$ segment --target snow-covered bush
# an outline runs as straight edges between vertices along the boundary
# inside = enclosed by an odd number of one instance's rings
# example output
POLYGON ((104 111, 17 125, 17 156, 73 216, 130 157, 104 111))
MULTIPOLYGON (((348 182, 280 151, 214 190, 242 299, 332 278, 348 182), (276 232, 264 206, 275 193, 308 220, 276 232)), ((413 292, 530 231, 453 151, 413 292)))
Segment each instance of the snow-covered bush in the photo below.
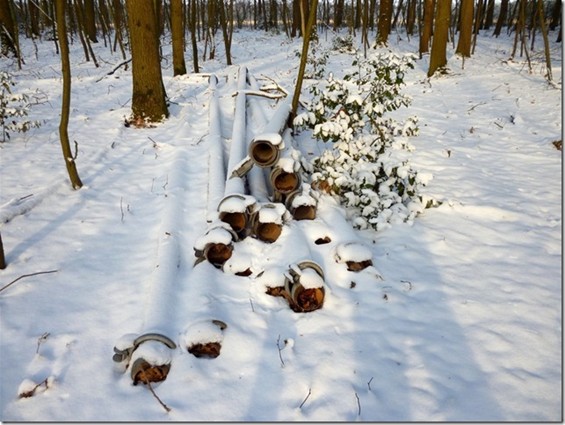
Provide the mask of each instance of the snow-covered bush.
POLYGON ((8 141, 11 132, 26 132, 31 128, 40 126, 40 122, 26 119, 30 105, 29 98, 26 94, 13 94, 11 89, 15 84, 12 80, 11 75, 4 71, 0 71, 0 124, 2 127, 2 142, 8 141))
POLYGON ((356 50, 353 44, 353 39, 352 35, 349 34, 345 35, 338 35, 332 39, 332 48, 334 51, 338 51, 342 53, 355 53, 356 50))
POLYGON ((357 57, 353 63, 356 70, 340 79, 330 76, 327 80, 311 87, 313 98, 306 111, 295 118, 295 126, 312 128, 314 137, 325 142, 332 142, 331 147, 312 160, 312 187, 322 190, 339 197, 355 227, 381 229, 389 227, 392 223, 410 221, 429 204, 418 192, 425 182, 409 164, 405 156, 410 147, 406 138, 418 134, 417 117, 410 117, 401 122, 389 116, 391 112, 410 104, 411 99, 400 92, 407 70, 413 68, 414 56, 399 56, 389 51, 376 53, 367 59, 357 57))

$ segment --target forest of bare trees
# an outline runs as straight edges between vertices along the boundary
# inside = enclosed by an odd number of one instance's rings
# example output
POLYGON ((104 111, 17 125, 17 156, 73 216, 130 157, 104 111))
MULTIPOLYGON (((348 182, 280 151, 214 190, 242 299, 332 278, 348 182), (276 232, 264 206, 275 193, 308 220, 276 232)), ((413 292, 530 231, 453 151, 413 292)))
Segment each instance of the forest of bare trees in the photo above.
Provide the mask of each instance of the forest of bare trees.
MULTIPOLYGON (((472 54, 473 34, 487 30, 498 37, 503 30, 516 35, 517 44, 522 55, 549 31, 561 29, 561 0, 448 0, 447 4, 439 0, 325 0, 316 2, 318 31, 335 30, 348 31, 353 34, 375 32, 374 40, 369 40, 370 44, 386 45, 391 32, 403 33, 408 37, 421 37, 420 54, 427 53, 432 44, 434 30, 442 5, 448 13, 448 41, 457 44, 457 53, 468 57, 472 54)), ((227 64, 231 63, 230 47, 233 31, 244 27, 269 32, 283 32, 289 37, 302 37, 313 0, 147 0, 133 2, 132 8, 152 6, 155 17, 155 28, 159 35, 171 34, 175 52, 175 76, 187 71, 183 55, 178 53, 192 48, 193 72, 198 70, 196 50, 200 52, 201 60, 214 59, 216 42, 224 43, 227 64)), ((90 45, 100 42, 127 60, 132 28, 128 20, 129 8, 126 0, 67 0, 66 14, 70 43, 82 43, 86 60, 97 61, 90 45)), ((0 0, 1 54, 14 56, 25 62, 19 51, 19 37, 48 39, 57 44, 54 2, 47 0, 0 0)), ((557 36, 559 42, 562 34, 560 30, 557 36)))
MULTIPOLYGON (((337 31, 355 36, 360 34, 365 48, 388 45, 390 36, 419 38, 419 56, 430 55, 428 77, 442 71, 447 63, 446 51, 449 44, 464 58, 474 54, 477 34, 482 31, 497 37, 504 31, 514 39, 511 56, 525 57, 531 69, 530 54, 534 49, 544 52, 548 81, 552 79, 548 36, 556 30, 557 43, 561 41, 562 0, 262 0, 58 0, 0 0, 0 55, 16 58, 19 68, 26 67, 19 46, 20 37, 54 44, 56 52, 61 55, 62 68, 69 81, 64 84, 65 91, 70 91, 70 70, 66 58, 66 43, 80 43, 86 60, 98 64, 92 44, 101 43, 119 57, 117 68, 132 66, 132 114, 127 123, 139 126, 162 120, 168 113, 161 71, 161 43, 172 43, 174 76, 199 71, 199 61, 215 59, 217 43, 223 43, 226 65, 232 65, 231 46, 233 31, 244 28, 286 34, 289 38, 304 37, 305 41, 301 56, 304 62, 308 54, 308 40, 313 32, 337 31), (192 58, 192 69, 185 64, 185 55, 192 58)), ((61 141, 74 188, 80 187, 80 180, 73 164, 65 128, 67 103, 62 107, 61 141)), ((295 87, 295 103, 301 87, 300 74, 295 87)))

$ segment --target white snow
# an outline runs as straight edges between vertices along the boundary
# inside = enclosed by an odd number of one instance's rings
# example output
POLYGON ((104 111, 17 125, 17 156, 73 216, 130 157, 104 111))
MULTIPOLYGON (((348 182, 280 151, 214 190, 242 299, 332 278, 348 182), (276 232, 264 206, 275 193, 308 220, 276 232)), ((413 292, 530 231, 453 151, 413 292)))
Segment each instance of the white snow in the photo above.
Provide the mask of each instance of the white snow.
MULTIPOLYGON (((85 186, 74 192, 68 182, 58 135, 61 94, 60 62, 52 41, 20 39, 25 61, 21 71, 13 60, 0 57, 0 67, 14 76, 14 93, 31 92, 38 94, 26 117, 43 123, 0 144, 0 229, 8 266, 0 272, 0 420, 10 422, 104 422, 295 421, 394 422, 507 421, 557 422, 562 421, 562 155, 551 143, 562 138, 561 44, 550 43, 557 88, 545 82, 541 37, 537 39, 530 74, 525 57, 510 58, 513 34, 495 38, 481 29, 474 55, 463 62, 448 46, 448 74, 426 78, 429 57, 425 55, 407 75, 403 91, 414 100, 411 106, 394 113, 418 117, 419 135, 408 139, 413 151, 398 151, 427 183, 422 195, 443 202, 439 207, 425 210, 408 223, 385 221, 382 230, 353 230, 342 207, 326 194, 318 198, 316 219, 285 222, 280 237, 270 245, 251 237, 234 243, 234 255, 225 272, 204 261, 194 267, 194 246, 201 246, 207 230, 210 138, 208 81, 197 74, 173 78, 170 39, 163 42, 163 75, 170 106, 170 118, 152 128, 138 129, 122 125, 131 112, 131 67, 105 75, 123 60, 102 42, 93 45, 101 67, 86 61, 79 41, 71 45, 72 89, 69 135, 78 144, 77 168, 85 186), (278 285, 290 266, 305 260, 317 262, 324 270, 324 307, 309 313, 294 313, 283 298, 265 294, 265 284, 278 285), (153 385, 154 392, 171 410, 167 413, 143 383, 134 387, 129 372, 115 368, 113 348, 149 331, 158 331, 180 344, 173 350, 156 341, 143 342, 135 353, 172 364, 166 380, 153 385), (197 359, 179 342, 221 335, 209 320, 218 319, 228 324, 220 356, 214 359, 197 359), (349 255, 371 258, 379 273, 351 273, 332 256, 338 246, 349 255), (252 268, 252 276, 237 276, 229 265, 252 268), (30 398, 17 396, 48 379, 30 398)), ((216 59, 200 61, 203 73, 218 75, 217 93, 221 119, 221 144, 229 153, 239 64, 261 81, 263 74, 292 93, 302 41, 271 33, 235 30, 232 49, 235 66, 226 67, 221 37, 216 37, 216 59)), ((293 136, 305 160, 320 155, 328 145, 316 142, 306 130, 293 136)), ((333 50, 325 69, 340 77, 352 68, 353 55, 333 50)), ((418 37, 406 38, 401 31, 390 38, 389 48, 400 54, 418 52, 418 37)), ((254 96, 271 118, 281 101, 254 96)), ((250 203, 230 198, 228 211, 245 211, 250 203)), ((248 120, 246 143, 263 128, 248 120)), ((320 43, 330 49, 334 34, 320 30, 320 43)), ((217 229, 206 237, 228 241, 228 231, 217 229)), ((305 281, 321 283, 311 271, 302 271, 305 281)), ((306 80, 301 101, 311 100, 306 80)))
POLYGON ((259 141, 266 142, 274 146, 279 146, 282 142, 282 136, 278 133, 261 133, 257 135, 256 135, 254 139, 254 141, 259 141))
POLYGON ((212 320, 203 320, 190 325, 184 332, 182 335, 182 342, 184 347, 190 347, 196 344, 203 344, 213 342, 222 342, 223 338, 223 332, 219 325, 212 320))
POLYGON ((335 257, 337 262, 342 263, 350 261, 357 262, 361 262, 371 260, 373 255, 372 251, 365 245, 360 243, 355 242, 339 243, 335 249, 335 257))

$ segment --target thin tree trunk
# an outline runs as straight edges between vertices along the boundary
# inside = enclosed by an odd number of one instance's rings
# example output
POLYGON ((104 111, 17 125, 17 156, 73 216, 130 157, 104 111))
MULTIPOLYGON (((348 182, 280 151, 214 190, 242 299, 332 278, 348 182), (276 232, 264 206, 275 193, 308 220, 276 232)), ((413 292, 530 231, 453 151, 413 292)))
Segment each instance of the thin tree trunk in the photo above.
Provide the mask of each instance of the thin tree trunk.
POLYGON ((304 76, 309 48, 310 39, 316 22, 317 8, 318 0, 312 0, 310 11, 308 17, 308 22, 306 26, 306 32, 303 36, 303 44, 299 69, 295 88, 292 101, 292 107, 290 117, 290 123, 294 119, 297 109, 304 76))
POLYGON ((544 42, 544 49, 546 61, 547 70, 546 77, 550 83, 553 79, 552 74, 550 49, 548 37, 548 33, 545 21, 545 17, 543 4, 543 0, 537 0, 537 10, 538 16, 540 23, 540 27, 542 34, 544 42))
POLYGON ((379 8, 379 16, 377 26, 377 35, 376 44, 380 46, 386 46, 391 29, 391 25, 393 9, 393 0, 381 0, 379 8))
POLYGON ((1 235, 0 233, 0 269, 4 269, 8 266, 7 265, 5 257, 3 244, 2 240, 1 235))
POLYGON ((226 55, 226 63, 228 66, 232 65, 231 54, 231 39, 230 35, 228 31, 228 27, 225 10, 224 2, 220 1, 218 5, 220 12, 219 10, 220 19, 220 23, 222 30, 224 42, 224 46, 226 55))
POLYGON ((198 55, 197 36, 196 32, 197 10, 197 3, 196 5, 197 0, 190 0, 190 21, 191 39, 193 62, 194 73, 199 73, 198 55))
POLYGON ((84 26, 84 30, 90 42, 96 43, 98 42, 97 38, 97 34, 95 16, 95 9, 93 0, 84 0, 84 21, 83 19, 84 26))
POLYGON ((58 37, 60 45, 63 81, 61 118, 59 128, 60 140, 65 163, 72 187, 76 190, 81 188, 82 184, 76 168, 75 157, 71 151, 68 134, 68 126, 70 111, 71 89, 71 70, 70 66, 69 53, 66 30, 65 14, 66 0, 56 0, 55 4, 56 8, 56 16, 58 37))

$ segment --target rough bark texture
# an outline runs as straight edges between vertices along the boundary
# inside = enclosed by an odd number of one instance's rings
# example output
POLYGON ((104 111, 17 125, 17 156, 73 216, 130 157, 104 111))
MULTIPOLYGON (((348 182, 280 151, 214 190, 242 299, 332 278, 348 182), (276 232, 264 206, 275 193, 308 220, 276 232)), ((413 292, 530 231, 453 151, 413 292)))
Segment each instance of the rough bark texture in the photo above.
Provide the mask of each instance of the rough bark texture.
POLYGON ((185 44, 183 18, 184 17, 182 0, 171 0, 170 6, 171 18, 172 45, 173 57, 173 74, 174 76, 187 74, 184 56, 184 48, 185 44))
POLYGON ((66 29, 65 14, 66 0, 55 0, 56 12, 57 30, 60 46, 63 80, 62 106, 61 113, 61 118, 59 128, 60 140, 65 163, 70 180, 73 189, 78 189, 83 186, 77 171, 74 156, 71 151, 68 134, 68 126, 70 111, 71 89, 71 73, 66 29))
POLYGON ((166 101, 166 95, 162 80, 160 61, 158 31, 157 22, 153 2, 146 1, 126 0, 130 38, 132 61, 133 91, 132 96, 132 121, 139 126, 145 121, 152 122, 158 122, 169 116, 166 101))
POLYGON ((390 33, 391 29, 391 25, 393 9, 393 0, 381 0, 379 10, 379 16, 377 26, 377 45, 386 45, 388 41, 388 37, 390 33))
POLYGON ((1 53, 6 56, 11 52, 16 57, 18 54, 15 43, 15 27, 9 0, 0 0, 0 31, 1 53))
POLYGON ((460 30, 458 43, 457 48, 455 52, 465 57, 471 57, 471 47, 472 35, 474 8, 474 0, 462 0, 461 5, 461 13, 460 30))
POLYGON ((434 28, 434 32, 430 57, 430 64, 428 72, 428 77, 431 77, 437 70, 442 68, 447 64, 446 49, 448 38, 451 13, 451 0, 438 0, 436 16, 434 28))
POLYGON ((7 265, 5 258, 4 250, 2 241, 1 234, 0 235, 0 269, 5 269, 7 265))
POLYGON ((432 30, 435 0, 424 0, 423 15, 423 21, 420 38, 419 53, 421 54, 429 52, 429 47, 432 30))

